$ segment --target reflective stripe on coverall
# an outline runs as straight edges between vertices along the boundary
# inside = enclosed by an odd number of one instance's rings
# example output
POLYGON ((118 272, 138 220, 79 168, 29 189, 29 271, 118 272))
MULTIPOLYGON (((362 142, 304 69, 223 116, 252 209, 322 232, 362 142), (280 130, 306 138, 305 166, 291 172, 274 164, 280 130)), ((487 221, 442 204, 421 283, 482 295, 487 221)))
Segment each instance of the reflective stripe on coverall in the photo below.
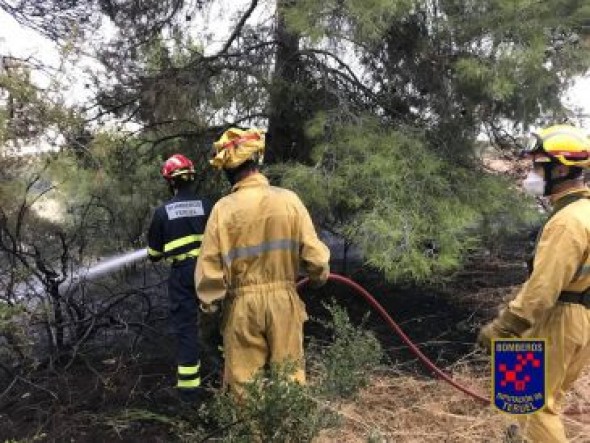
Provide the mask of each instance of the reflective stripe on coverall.
POLYGON ((251 380, 256 372, 269 362, 293 361, 299 366, 293 378, 305 383, 303 356, 303 324, 307 317, 304 305, 296 292, 295 283, 301 261, 312 281, 325 282, 329 273, 329 250, 318 238, 307 209, 296 194, 288 190, 270 186, 263 174, 255 173, 235 184, 231 194, 223 198, 214 206, 206 228, 195 278, 198 296, 203 303, 208 304, 227 296, 228 300, 224 305, 223 337, 224 341, 225 369, 224 380, 234 392, 240 392, 240 384, 251 380))
MULTIPOLYGON (((555 213, 543 228, 535 252, 533 271, 514 300, 509 303, 510 311, 531 323, 532 327, 524 333, 523 337, 547 339, 547 355, 546 406, 542 411, 520 418, 524 436, 530 441, 536 443, 562 443, 567 441, 562 421, 558 415, 565 391, 574 383, 590 360, 590 310, 580 304, 557 302, 558 297, 562 291, 583 292, 590 287, 590 198, 581 198, 555 213)), ((556 210, 564 197, 569 198, 575 192, 584 197, 590 197, 590 189, 565 192, 551 197, 556 210)))

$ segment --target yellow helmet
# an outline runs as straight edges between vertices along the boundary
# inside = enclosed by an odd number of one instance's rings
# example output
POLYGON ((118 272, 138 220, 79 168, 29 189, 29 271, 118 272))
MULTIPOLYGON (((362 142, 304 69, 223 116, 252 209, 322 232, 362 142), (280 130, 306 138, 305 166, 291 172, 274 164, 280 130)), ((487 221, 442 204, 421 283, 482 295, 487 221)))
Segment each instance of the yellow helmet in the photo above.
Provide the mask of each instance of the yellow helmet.
POLYGON ((223 134, 213 145, 215 151, 213 157, 210 161, 211 165, 218 169, 232 169, 237 167, 248 160, 254 160, 261 164, 263 159, 265 147, 264 131, 253 128, 245 130, 235 128, 231 128, 226 131, 223 134))
POLYGON ((583 130, 570 125, 555 125, 543 129, 536 133, 533 132, 531 142, 525 150, 524 154, 529 157, 532 157, 535 162, 548 162, 555 161, 567 166, 582 167, 590 167, 590 139, 583 130))

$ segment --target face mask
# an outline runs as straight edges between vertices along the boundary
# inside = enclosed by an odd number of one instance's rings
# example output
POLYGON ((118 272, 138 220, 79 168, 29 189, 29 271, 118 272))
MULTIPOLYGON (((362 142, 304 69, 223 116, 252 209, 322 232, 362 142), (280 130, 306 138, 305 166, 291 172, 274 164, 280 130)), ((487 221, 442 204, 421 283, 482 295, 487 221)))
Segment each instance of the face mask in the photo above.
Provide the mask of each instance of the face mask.
POLYGON ((546 183, 542 176, 539 175, 533 171, 530 171, 526 178, 524 180, 522 184, 524 191, 534 196, 543 196, 545 192, 546 183))

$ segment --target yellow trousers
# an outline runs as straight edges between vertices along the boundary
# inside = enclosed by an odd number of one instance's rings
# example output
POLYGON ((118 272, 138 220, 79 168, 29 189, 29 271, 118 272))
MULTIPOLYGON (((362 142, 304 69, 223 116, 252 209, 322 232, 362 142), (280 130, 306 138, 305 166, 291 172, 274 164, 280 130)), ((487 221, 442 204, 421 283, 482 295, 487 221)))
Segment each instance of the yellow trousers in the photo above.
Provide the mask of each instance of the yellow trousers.
POLYGON ((526 333, 526 337, 547 339, 547 355, 546 404, 543 410, 531 415, 524 416, 519 420, 523 435, 529 441, 535 443, 566 443, 567 439, 562 421, 559 415, 564 395, 580 375, 585 366, 590 362, 590 310, 578 304, 558 303, 543 319, 526 333))
POLYGON ((241 384, 251 381, 257 371, 269 363, 294 362, 297 366, 292 379, 303 384, 305 380, 303 344, 303 325, 307 318, 305 307, 294 288, 273 288, 272 283, 258 287, 256 292, 249 292, 236 295, 226 308, 223 329, 224 351, 225 360, 224 383, 233 393, 241 394, 241 384))

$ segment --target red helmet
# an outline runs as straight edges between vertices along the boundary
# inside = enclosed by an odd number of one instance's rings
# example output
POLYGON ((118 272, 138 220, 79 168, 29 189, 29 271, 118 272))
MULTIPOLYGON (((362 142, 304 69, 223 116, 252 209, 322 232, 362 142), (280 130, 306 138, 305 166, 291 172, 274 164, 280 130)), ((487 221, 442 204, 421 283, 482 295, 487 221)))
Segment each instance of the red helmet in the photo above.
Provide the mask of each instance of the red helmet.
POLYGON ((186 157, 181 154, 175 154, 166 160, 161 169, 161 173, 164 178, 168 180, 180 175, 185 174, 194 174, 194 167, 192 162, 186 157))

